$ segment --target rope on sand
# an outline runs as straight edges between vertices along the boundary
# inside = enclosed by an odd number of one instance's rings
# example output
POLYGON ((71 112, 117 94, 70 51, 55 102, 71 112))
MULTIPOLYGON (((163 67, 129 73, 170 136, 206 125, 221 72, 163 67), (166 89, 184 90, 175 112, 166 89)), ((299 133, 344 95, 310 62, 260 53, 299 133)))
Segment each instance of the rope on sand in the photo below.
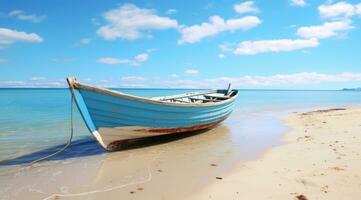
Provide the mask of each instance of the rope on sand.
POLYGON ((138 184, 142 184, 151 181, 152 177, 152 174, 150 170, 150 168, 148 165, 148 177, 144 180, 143 180, 132 182, 125 184, 119 185, 105 189, 95 190, 90 191, 86 192, 77 193, 69 194, 53 194, 43 199, 43 200, 56 199, 60 197, 75 197, 87 195, 104 192, 108 192, 114 190, 123 188, 129 186, 138 184))

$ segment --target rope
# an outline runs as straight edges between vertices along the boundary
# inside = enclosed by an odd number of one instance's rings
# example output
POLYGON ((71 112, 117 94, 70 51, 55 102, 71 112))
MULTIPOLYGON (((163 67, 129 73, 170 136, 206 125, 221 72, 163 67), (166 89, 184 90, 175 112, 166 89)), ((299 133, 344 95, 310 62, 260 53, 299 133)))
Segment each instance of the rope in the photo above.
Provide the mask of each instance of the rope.
POLYGON ((51 154, 41 158, 35 160, 27 164, 23 165, 23 167, 19 169, 10 169, 5 171, 5 173, 0 173, 0 177, 1 176, 27 168, 38 162, 45 160, 58 154, 62 152, 67 148, 69 147, 71 143, 73 138, 74 129, 73 118, 73 114, 74 100, 74 95, 75 94, 71 93, 71 108, 70 112, 71 118, 70 126, 71 132, 70 137, 68 141, 63 147, 63 148, 54 153, 51 154))
POLYGON ((62 149, 61 149, 56 152, 41 158, 37 159, 33 161, 26 165, 30 166, 38 162, 45 160, 58 154, 62 152, 67 148, 69 147, 72 141, 74 129, 73 118, 73 114, 74 100, 74 96, 75 95, 71 94, 71 105, 70 114, 71 118, 70 127, 71 132, 70 137, 67 143, 67 144, 64 145, 62 149))

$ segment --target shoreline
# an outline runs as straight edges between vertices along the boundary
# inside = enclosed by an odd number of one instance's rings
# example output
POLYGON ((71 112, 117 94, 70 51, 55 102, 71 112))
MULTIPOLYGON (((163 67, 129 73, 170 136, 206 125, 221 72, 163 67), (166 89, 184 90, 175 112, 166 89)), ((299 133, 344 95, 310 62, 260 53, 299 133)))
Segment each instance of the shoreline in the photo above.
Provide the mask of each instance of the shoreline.
POLYGON ((325 108, 300 112, 293 112, 281 118, 288 130, 281 137, 281 144, 265 151, 254 160, 247 161, 236 164, 233 169, 221 177, 217 177, 213 182, 206 186, 198 193, 188 197, 188 199, 295 199, 303 200, 318 199, 357 199, 361 197, 361 172, 358 172, 361 165, 361 148, 354 144, 356 142, 361 145, 361 136, 357 133, 361 132, 361 123, 356 120, 361 118, 361 106, 346 106, 345 109, 325 108), (343 135, 347 133, 347 137, 343 135))
MULTIPOLYGON (((273 173, 265 173, 269 156, 291 143, 294 138, 290 137, 290 133, 294 132, 294 121, 288 119, 303 113, 312 113, 312 110, 327 109, 327 106, 318 107, 282 110, 271 110, 260 113, 255 113, 250 116, 236 115, 225 123, 206 133, 147 147, 97 156, 46 162, 37 164, 33 168, 17 172, 14 177, 3 177, 4 188, 0 192, 10 198, 13 197, 30 197, 30 199, 75 199, 89 198, 100 199, 104 198, 113 199, 120 197, 124 199, 139 199, 143 198, 158 199, 238 199, 244 197, 244 199, 293 199, 302 192, 292 192, 285 196, 256 196, 261 192, 266 194, 268 190, 250 188, 246 185, 242 185, 242 179, 252 181, 256 185, 267 183, 268 179, 277 181, 273 173), (257 171, 251 171, 255 168, 260 169, 266 180, 262 179, 257 171), (35 177, 41 182, 34 185, 31 181, 35 177), (178 184, 177 188, 169 184, 169 179, 178 184), (244 191, 252 191, 252 195, 246 197, 244 191), (73 183, 67 179, 74 177, 73 183), (20 189, 14 188, 16 184, 20 189), (5 184, 6 179, 10 182, 5 184), (283 128, 279 127, 282 123, 283 128)), ((346 111, 361 110, 359 105, 348 106, 346 111)), ((277 186, 273 190, 284 189, 282 180, 277 186)), ((300 178, 297 183, 309 184, 307 179, 300 178)), ((305 191, 305 195, 308 199, 318 199, 310 196, 305 191)), ((285 159, 284 164, 294 161, 285 159)), ((277 170, 281 173, 288 173, 281 170, 277 170)))
POLYGON ((151 199, 185 199, 189 194, 196 193, 211 182, 216 175, 228 173, 238 161, 254 159, 269 148, 275 145, 279 145, 279 139, 284 129, 283 124, 277 119, 285 111, 275 110, 260 112, 251 112, 245 115, 243 111, 237 111, 226 121, 219 126, 204 133, 178 139, 178 136, 166 137, 163 144, 156 141, 154 145, 106 154, 37 163, 32 167, 17 171, 14 175, 9 174, 1 177, 0 185, 4 186, 0 191, 0 195, 7 199, 19 199, 23 198, 34 199, 54 198, 69 199, 93 198, 98 199, 104 198, 116 199, 120 196, 124 199, 144 198, 151 199), (252 141, 258 140, 264 134, 268 140, 261 141, 256 145, 250 145, 252 141), (169 183, 169 179, 177 183, 177 188, 169 183), (269 133, 270 126, 272 132, 267 137, 265 133, 269 133), (33 183, 34 178, 38 179, 38 183, 33 183))

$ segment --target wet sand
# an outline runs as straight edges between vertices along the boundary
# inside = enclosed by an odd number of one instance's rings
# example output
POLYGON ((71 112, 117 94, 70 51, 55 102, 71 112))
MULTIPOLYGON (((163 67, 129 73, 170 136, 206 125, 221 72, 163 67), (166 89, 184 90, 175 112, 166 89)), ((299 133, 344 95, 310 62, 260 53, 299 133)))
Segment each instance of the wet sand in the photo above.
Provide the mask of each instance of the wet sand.
POLYGON ((284 144, 269 150, 258 159, 254 161, 242 162, 238 163, 235 168, 223 176, 214 179, 213 182, 196 194, 191 195, 188 199, 275 199, 279 200, 286 199, 310 200, 321 199, 334 200, 345 199, 361 199, 361 109, 357 108, 337 109, 316 110, 311 112, 295 113, 283 118, 290 130, 283 137, 284 144))
POLYGON ((276 112, 254 113, 239 113, 235 112, 232 116, 220 125, 211 130, 195 134, 167 136, 150 139, 122 151, 97 155, 43 162, 24 168, 20 165, 0 167, 0 195, 2 199, 126 199, 183 199, 199 191, 216 177, 225 174, 239 161, 253 159, 270 147, 279 144, 279 139, 284 129, 280 121, 275 118, 280 114, 276 112), (267 137, 267 140, 261 139, 267 137))

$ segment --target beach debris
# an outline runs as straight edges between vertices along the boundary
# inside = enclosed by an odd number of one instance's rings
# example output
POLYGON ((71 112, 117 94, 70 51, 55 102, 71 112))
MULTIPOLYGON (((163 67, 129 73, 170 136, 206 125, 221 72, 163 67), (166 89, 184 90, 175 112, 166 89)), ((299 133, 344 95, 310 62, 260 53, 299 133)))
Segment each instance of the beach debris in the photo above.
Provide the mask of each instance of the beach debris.
POLYGON ((345 169, 337 166, 335 167, 331 167, 330 169, 338 171, 344 171, 345 169))
POLYGON ((138 187, 137 190, 140 191, 144 190, 144 188, 140 187, 138 187))
POLYGON ((302 195, 298 195, 296 196, 297 200, 308 200, 308 198, 304 195, 300 194, 302 195))
POLYGON ((163 172, 164 171, 160 169, 156 170, 159 172, 163 172))
POLYGON ((213 163, 211 164, 209 165, 211 166, 216 166, 218 165, 213 163))
POLYGON ((133 191, 128 192, 131 194, 132 194, 136 193, 133 191))
POLYGON ((224 178, 220 177, 216 177, 216 179, 222 180, 224 178))
POLYGON ((345 108, 332 108, 330 109, 319 110, 303 113, 300 115, 309 115, 317 113, 326 113, 336 111, 348 110, 345 108))
POLYGON ((328 185, 323 185, 325 186, 321 187, 321 191, 325 192, 323 193, 328 193, 328 185))

